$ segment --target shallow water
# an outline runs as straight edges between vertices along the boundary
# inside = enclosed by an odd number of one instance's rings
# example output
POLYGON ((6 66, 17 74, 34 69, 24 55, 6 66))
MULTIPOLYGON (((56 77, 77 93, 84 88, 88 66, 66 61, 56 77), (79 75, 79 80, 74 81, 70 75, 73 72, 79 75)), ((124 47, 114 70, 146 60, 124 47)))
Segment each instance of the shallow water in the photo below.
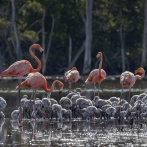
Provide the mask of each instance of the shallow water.
MULTIPOLYGON (((10 117, 12 111, 16 109, 19 105, 18 92, 15 88, 18 84, 18 80, 0 80, 0 96, 6 100, 7 104, 6 109, 5 107, 4 113, 6 118, 4 120, 0 120, 0 146, 52 146, 90 146, 88 147, 97 146, 101 147, 106 146, 130 146, 134 147, 143 146, 147 146, 147 127, 145 122, 141 128, 140 123, 135 124, 131 128, 127 123, 127 122, 123 125, 119 125, 113 120, 108 122, 104 122, 100 123, 99 120, 91 121, 93 122, 87 121, 82 121, 78 119, 74 119, 70 122, 65 120, 61 123, 59 123, 54 120, 51 122, 41 119, 37 120, 37 125, 35 130, 34 120, 23 120, 23 127, 21 128, 18 127, 18 123, 16 121, 12 121, 10 117), (62 127, 62 129, 59 128, 62 127)), ((108 99, 112 96, 120 97, 121 87, 119 80, 104 80, 101 85, 100 97, 104 99, 108 99)), ((86 85, 83 81, 78 81, 75 87, 72 84, 72 90, 79 86, 82 90, 82 95, 86 95, 89 99, 93 99, 93 84, 86 85)), ((131 95, 143 93, 145 91, 147 91, 147 81, 138 80, 134 86, 131 90, 131 95)), ((68 91, 68 85, 69 84, 65 83, 64 90, 61 94, 58 94, 58 86, 56 86, 54 91, 52 92, 51 96, 59 101, 60 97, 66 96, 66 92, 68 91)), ((21 96, 26 94, 30 97, 32 92, 33 91, 26 87, 21 87, 21 96)), ((45 92, 41 89, 39 89, 36 96, 41 99, 46 96, 45 92)), ((128 100, 129 91, 126 87, 123 94, 123 98, 128 100)), ((53 81, 48 79, 48 88, 53 81)))

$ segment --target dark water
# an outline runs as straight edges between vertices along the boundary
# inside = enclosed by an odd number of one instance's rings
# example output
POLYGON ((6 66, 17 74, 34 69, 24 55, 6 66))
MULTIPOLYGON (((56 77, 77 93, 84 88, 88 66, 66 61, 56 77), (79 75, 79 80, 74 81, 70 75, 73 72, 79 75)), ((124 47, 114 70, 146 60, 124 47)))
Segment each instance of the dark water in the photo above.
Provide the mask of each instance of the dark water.
MULTIPOLYGON (((19 105, 18 96, 18 91, 14 89, 18 84, 18 80, 0 80, 0 96, 6 100, 7 104, 6 109, 5 107, 4 113, 6 118, 4 120, 0 120, 0 146, 45 146, 89 146, 89 147, 94 146, 128 146, 136 147, 141 146, 147 146, 147 128, 145 122, 142 127, 140 124, 134 124, 133 128, 130 127, 126 121, 125 125, 119 125, 113 120, 100 124, 99 119, 92 122, 88 121, 83 121, 75 119, 70 122, 66 121, 59 123, 55 121, 51 122, 45 121, 42 119, 37 120, 37 125, 35 130, 34 120, 23 120, 23 127, 19 128, 17 122, 12 120, 10 116, 12 111, 16 109, 19 105), (62 130, 57 130, 61 127, 62 125, 62 130)), ((120 97, 121 87, 119 80, 104 80, 101 85, 100 97, 104 99, 108 99, 112 96, 120 97)), ((83 81, 79 81, 76 86, 72 85, 72 90, 75 90, 76 87, 80 87, 82 90, 82 95, 86 95, 89 99, 93 99, 93 84, 86 85, 83 81)), ((147 81, 143 80, 138 80, 134 86, 131 90, 131 95, 143 93, 145 91, 147 91, 147 81)), ((58 94, 59 89, 56 84, 55 89, 50 96, 58 100, 62 97, 66 95, 67 90, 68 92, 68 85, 69 84, 65 83, 64 90, 61 94, 58 94)), ((30 97, 32 92, 33 91, 26 87, 21 87, 21 96, 26 94, 30 97)), ((41 99, 46 96, 45 92, 41 89, 39 89, 36 96, 41 99)), ((129 91, 126 87, 123 94, 123 98, 128 100, 129 91)), ((51 84, 54 81, 50 80, 48 82, 48 88, 50 88, 51 84)))

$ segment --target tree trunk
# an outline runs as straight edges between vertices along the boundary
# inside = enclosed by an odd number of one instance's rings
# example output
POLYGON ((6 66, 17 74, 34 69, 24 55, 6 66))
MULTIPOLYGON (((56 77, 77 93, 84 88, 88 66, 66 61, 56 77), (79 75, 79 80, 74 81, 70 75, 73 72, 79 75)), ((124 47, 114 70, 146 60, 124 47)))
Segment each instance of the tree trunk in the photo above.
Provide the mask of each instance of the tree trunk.
POLYGON ((12 8, 12 17, 11 28, 11 32, 12 42, 14 46, 15 50, 16 48, 17 60, 21 60, 22 58, 22 52, 20 46, 20 42, 18 33, 16 24, 15 19, 15 7, 14 0, 11 0, 12 8))
MULTIPOLYGON (((5 67, 4 64, 3 64, 4 62, 3 62, 3 58, 1 52, 0 52, 0 73, 2 73, 2 71, 4 71, 5 67)), ((0 48, 1 50, 4 50, 5 47, 4 47, 4 43, 2 42, 2 44, 0 48)), ((3 41, 3 40, 2 40, 3 41)))
POLYGON ((71 63, 71 59, 72 49, 72 40, 69 36, 69 52, 68 65, 71 63))
POLYGON ((1 51, 0 54, 0 72, 1 74, 3 70, 4 72, 5 67, 4 67, 2 58, 1 51))
POLYGON ((85 39, 81 47, 73 59, 68 66, 65 71, 66 71, 72 68, 79 57, 84 50, 85 48, 86 41, 85 39))
POLYGON ((86 19, 85 24, 86 22, 85 26, 86 32, 86 41, 85 48, 84 63, 83 70, 83 74, 86 74, 90 72, 91 62, 91 51, 92 35, 92 14, 93 0, 86 0, 86 19))
POLYGON ((144 67, 146 62, 146 40, 147 26, 147 0, 145 0, 145 13, 144 24, 143 37, 142 50, 142 56, 141 63, 141 67, 144 67))
POLYGON ((122 30, 122 21, 121 23, 122 15, 122 11, 120 11, 120 38, 121 46, 121 50, 122 64, 122 72, 126 71, 125 70, 125 53, 124 44, 122 30))
POLYGON ((43 53, 42 64, 42 72, 44 75, 45 71, 45 61, 46 63, 45 58, 45 30, 44 26, 45 12, 45 7, 43 10, 42 24, 42 47, 44 51, 43 53))
POLYGON ((51 15, 53 22, 52 23, 51 32, 49 38, 47 49, 47 52, 45 52, 45 36, 44 31, 45 33, 44 28, 44 23, 45 13, 45 9, 44 9, 42 21, 42 34, 43 36, 42 41, 43 39, 42 43, 43 41, 42 45, 43 43, 42 48, 44 49, 43 56, 42 72, 44 74, 45 74, 47 59, 48 57, 51 44, 51 41, 54 28, 55 22, 54 16, 52 15, 51 15))

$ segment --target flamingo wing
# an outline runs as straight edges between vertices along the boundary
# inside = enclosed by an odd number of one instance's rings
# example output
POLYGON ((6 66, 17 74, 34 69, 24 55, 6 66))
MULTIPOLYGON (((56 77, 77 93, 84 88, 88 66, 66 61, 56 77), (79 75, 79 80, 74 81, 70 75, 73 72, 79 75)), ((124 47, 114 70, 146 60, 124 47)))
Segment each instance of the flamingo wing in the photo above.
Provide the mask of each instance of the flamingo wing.
POLYGON ((91 71, 86 81, 85 82, 86 84, 91 83, 95 83, 95 79, 98 74, 99 70, 100 69, 95 69, 91 71))
POLYGON ((22 61, 18 61, 14 63, 7 69, 3 72, 2 73, 0 76, 4 76, 5 74, 5 76, 9 75, 14 76, 22 76, 28 73, 29 73, 29 72, 32 67, 29 61, 25 60, 20 60, 22 61))
POLYGON ((102 69, 101 70, 101 77, 105 78, 104 77, 106 76, 106 72, 102 69))
MULTIPOLYGON (((27 79, 21 83, 21 86, 27 86, 34 90, 37 90, 39 88, 43 88, 44 84, 45 82, 46 84, 46 80, 43 75, 42 75, 38 72, 34 73, 27 74, 29 75, 25 78, 27 79)), ((16 90, 18 87, 17 85, 16 90)))
POLYGON ((65 80, 66 81, 71 82, 69 83, 77 82, 80 77, 79 72, 76 70, 74 70, 67 73, 66 71, 65 80))

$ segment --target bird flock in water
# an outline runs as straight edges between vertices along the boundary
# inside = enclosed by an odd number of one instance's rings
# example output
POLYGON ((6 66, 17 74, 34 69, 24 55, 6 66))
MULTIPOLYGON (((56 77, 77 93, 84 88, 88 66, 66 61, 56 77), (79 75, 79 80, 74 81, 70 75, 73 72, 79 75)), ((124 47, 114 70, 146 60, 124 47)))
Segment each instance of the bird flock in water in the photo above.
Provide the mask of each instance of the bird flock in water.
MULTIPOLYGON (((121 123, 125 118, 131 120, 135 118, 136 119, 147 117, 147 91, 138 95, 133 95, 130 101, 130 94, 131 88, 135 83, 137 78, 143 78, 145 74, 144 69, 140 67, 135 71, 135 75, 128 71, 123 72, 120 77, 120 84, 122 84, 122 90, 120 98, 116 97, 111 97, 107 100, 101 99, 99 95, 100 85, 106 76, 106 72, 102 68, 102 61, 103 59, 101 51, 97 53, 96 57, 101 59, 100 60, 99 68, 91 71, 88 77, 85 82, 86 84, 90 83, 94 83, 94 96, 93 100, 91 100, 85 96, 81 96, 81 89, 76 87, 76 92, 71 92, 71 84, 74 83, 74 84, 79 80, 80 76, 78 71, 76 67, 74 67, 70 70, 66 72, 64 76, 65 78, 65 82, 69 82, 69 90, 66 96, 60 99, 59 104, 54 98, 50 98, 51 93, 54 89, 55 84, 58 83, 59 89, 60 94, 63 90, 64 85, 61 81, 57 80, 54 81, 50 89, 47 88, 47 82, 45 77, 39 72, 41 68, 41 63, 39 59, 33 54, 32 49, 34 48, 42 52, 44 51, 39 44, 34 44, 30 47, 29 51, 32 56, 38 63, 38 68, 34 69, 29 61, 25 60, 18 61, 14 63, 7 69, 0 74, 0 76, 17 76, 19 80, 19 85, 17 86, 20 103, 18 110, 14 110, 11 114, 12 119, 19 121, 19 125, 22 126, 22 118, 36 119, 40 118, 52 120, 54 113, 57 121, 61 122, 63 118, 71 120, 73 118, 81 117, 82 120, 90 119, 91 120, 99 118, 101 122, 103 118, 109 120, 112 116, 121 123), (32 89, 33 91, 31 98, 29 100, 27 95, 24 95, 21 99, 20 92, 20 86, 26 86, 32 89), (47 93, 47 97, 42 99, 36 98, 36 90, 41 88, 47 93), (122 99, 123 87, 129 87, 129 103, 124 99, 122 99), (95 94, 95 86, 97 81, 99 85, 98 90, 98 95, 95 94), (22 77, 27 74, 26 80, 22 82, 22 77)), ((0 118, 4 118, 5 116, 3 112, 7 104, 5 100, 0 96, 0 118)))

